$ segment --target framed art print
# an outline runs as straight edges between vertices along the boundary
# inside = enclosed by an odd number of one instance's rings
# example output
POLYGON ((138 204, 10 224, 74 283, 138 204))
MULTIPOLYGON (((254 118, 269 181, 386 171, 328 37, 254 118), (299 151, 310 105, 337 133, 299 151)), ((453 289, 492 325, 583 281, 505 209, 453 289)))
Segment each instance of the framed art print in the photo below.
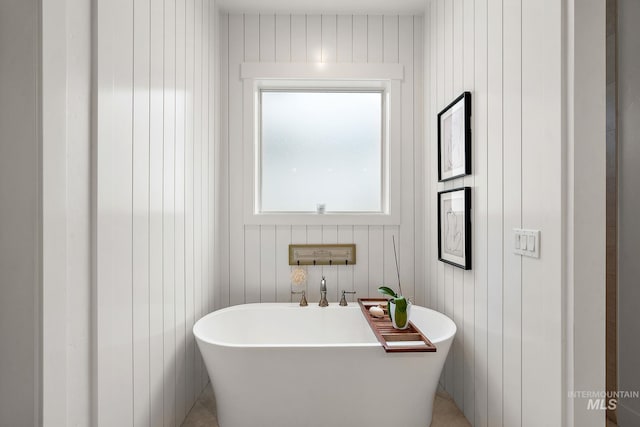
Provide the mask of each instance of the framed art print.
POLYGON ((438 260, 466 270, 471 270, 471 222, 470 217, 471 195, 471 187, 465 187, 444 191, 438 193, 438 260))
POLYGON ((471 116, 471 92, 464 92, 443 110, 438 115, 438 181, 445 181, 466 175, 471 174, 471 130, 470 126, 471 116))

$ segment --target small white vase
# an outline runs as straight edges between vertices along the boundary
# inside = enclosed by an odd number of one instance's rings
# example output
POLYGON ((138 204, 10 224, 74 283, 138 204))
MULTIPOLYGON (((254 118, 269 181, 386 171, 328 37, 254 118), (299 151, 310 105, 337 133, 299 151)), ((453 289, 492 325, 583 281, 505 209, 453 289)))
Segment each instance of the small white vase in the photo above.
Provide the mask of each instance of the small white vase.
POLYGON ((392 324, 395 329, 403 330, 408 328, 410 319, 412 303, 407 300, 406 317, 406 321, 404 325, 398 325, 396 322, 396 303, 391 300, 388 305, 389 312, 391 317, 392 324))

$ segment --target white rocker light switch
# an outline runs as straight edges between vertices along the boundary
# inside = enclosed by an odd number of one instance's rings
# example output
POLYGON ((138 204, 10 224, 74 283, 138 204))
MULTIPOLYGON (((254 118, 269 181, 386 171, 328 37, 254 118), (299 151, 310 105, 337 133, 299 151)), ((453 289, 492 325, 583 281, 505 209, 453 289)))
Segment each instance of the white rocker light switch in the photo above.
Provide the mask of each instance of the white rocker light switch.
POLYGON ((525 256, 536 258, 540 257, 540 230, 518 229, 513 229, 514 233, 514 253, 525 256))

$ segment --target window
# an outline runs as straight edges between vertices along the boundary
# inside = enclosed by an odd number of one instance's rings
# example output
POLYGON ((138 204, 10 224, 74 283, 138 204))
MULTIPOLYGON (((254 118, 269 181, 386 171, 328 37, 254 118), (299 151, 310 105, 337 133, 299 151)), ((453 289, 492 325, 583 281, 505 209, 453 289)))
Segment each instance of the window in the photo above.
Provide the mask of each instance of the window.
POLYGON ((260 91, 260 136, 259 213, 289 212, 313 213, 323 209, 327 213, 380 213, 384 211, 383 191, 384 159, 383 151, 384 99, 382 90, 305 90, 268 89, 260 91))
POLYGON ((260 225, 365 225, 400 224, 400 87, 404 71, 401 64, 315 64, 243 63, 240 72, 243 83, 243 177, 244 223, 260 225))

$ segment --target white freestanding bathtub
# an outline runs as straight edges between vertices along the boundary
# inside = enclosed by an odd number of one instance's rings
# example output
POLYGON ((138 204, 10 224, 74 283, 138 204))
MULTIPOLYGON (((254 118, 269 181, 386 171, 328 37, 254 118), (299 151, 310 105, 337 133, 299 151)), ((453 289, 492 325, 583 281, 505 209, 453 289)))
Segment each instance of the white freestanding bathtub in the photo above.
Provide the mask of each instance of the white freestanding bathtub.
POLYGON ((312 304, 305 308, 291 303, 262 303, 234 306, 208 314, 195 324, 193 330, 209 374, 216 398, 219 427, 428 427, 431 422, 433 401, 439 377, 456 330, 454 322, 443 314, 423 307, 413 306, 411 320, 437 347, 436 353, 386 353, 371 330, 357 302, 343 308, 335 304, 322 308, 312 304))

